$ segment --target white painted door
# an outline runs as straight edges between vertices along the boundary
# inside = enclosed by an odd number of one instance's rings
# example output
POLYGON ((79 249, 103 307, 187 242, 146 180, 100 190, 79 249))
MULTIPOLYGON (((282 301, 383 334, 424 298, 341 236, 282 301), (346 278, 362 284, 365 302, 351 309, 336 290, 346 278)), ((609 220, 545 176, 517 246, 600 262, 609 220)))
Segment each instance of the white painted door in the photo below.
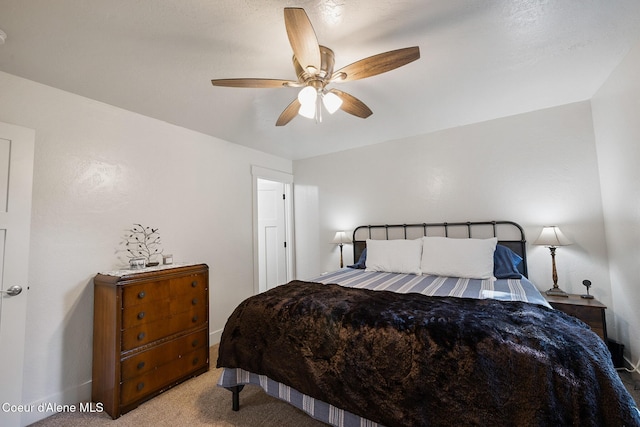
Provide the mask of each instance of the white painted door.
POLYGON ((287 282, 286 231, 284 189, 284 184, 280 182, 258 179, 258 234, 259 256, 259 291, 261 292, 287 282))
POLYGON ((0 292, 0 360, 0 425, 10 427, 21 425, 22 383, 28 286, 27 282, 30 230, 34 143, 34 131, 0 122, 0 292), (22 287, 21 293, 17 293, 17 287, 22 287))

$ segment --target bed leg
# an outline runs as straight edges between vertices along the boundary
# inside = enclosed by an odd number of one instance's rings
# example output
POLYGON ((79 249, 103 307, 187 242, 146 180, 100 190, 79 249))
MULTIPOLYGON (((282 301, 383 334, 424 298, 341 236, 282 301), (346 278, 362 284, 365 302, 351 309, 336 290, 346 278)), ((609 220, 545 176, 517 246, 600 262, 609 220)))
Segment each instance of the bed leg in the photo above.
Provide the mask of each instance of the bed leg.
POLYGON ((231 391, 232 393, 232 410, 235 411, 239 411, 239 396, 240 390, 241 392, 244 387, 244 385, 236 385, 238 386, 228 387, 224 387, 227 389, 231 391))

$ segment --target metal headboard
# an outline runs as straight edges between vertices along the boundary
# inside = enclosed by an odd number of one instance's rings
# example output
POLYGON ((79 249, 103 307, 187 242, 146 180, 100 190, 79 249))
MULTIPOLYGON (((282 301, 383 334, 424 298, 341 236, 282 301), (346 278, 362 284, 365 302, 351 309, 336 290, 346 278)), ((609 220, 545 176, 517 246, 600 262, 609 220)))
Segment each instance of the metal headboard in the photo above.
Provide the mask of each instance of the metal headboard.
POLYGON ((487 238, 494 237, 498 238, 498 243, 509 248, 522 257, 523 261, 519 264, 518 269, 524 276, 528 277, 526 250, 526 241, 523 228, 517 223, 509 221, 485 221, 483 222, 449 222, 438 223, 366 225, 358 226, 353 233, 354 262, 358 261, 362 252, 366 247, 366 239, 388 240, 393 239, 413 239, 425 236, 438 236, 462 238, 487 238))

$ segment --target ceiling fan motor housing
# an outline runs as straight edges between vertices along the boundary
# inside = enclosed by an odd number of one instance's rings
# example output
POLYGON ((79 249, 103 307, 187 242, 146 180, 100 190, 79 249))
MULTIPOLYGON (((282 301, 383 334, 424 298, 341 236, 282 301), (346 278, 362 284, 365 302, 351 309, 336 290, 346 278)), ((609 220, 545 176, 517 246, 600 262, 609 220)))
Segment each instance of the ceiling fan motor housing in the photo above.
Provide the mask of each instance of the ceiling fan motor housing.
POLYGON ((291 58, 299 81, 307 83, 314 80, 318 80, 322 83, 320 88, 323 88, 329 81, 333 73, 335 57, 333 52, 330 48, 320 45, 319 45, 321 60, 321 68, 316 73, 312 73, 301 65, 295 55, 291 58))

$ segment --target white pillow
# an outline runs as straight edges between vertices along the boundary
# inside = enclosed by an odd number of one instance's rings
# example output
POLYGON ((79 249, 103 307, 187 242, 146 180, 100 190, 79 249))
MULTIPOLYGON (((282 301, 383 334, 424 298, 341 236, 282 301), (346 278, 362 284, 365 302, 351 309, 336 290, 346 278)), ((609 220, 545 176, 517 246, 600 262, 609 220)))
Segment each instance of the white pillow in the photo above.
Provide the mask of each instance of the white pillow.
POLYGON ((368 239, 366 242, 367 248, 366 271, 374 271, 412 274, 421 275, 420 265, 422 250, 422 239, 410 240, 401 239, 395 240, 374 240, 368 239))
POLYGON ((420 267, 423 274, 442 276, 481 279, 488 279, 493 278, 494 261, 493 257, 498 238, 483 239, 461 238, 431 237, 423 237, 423 249, 420 267))

